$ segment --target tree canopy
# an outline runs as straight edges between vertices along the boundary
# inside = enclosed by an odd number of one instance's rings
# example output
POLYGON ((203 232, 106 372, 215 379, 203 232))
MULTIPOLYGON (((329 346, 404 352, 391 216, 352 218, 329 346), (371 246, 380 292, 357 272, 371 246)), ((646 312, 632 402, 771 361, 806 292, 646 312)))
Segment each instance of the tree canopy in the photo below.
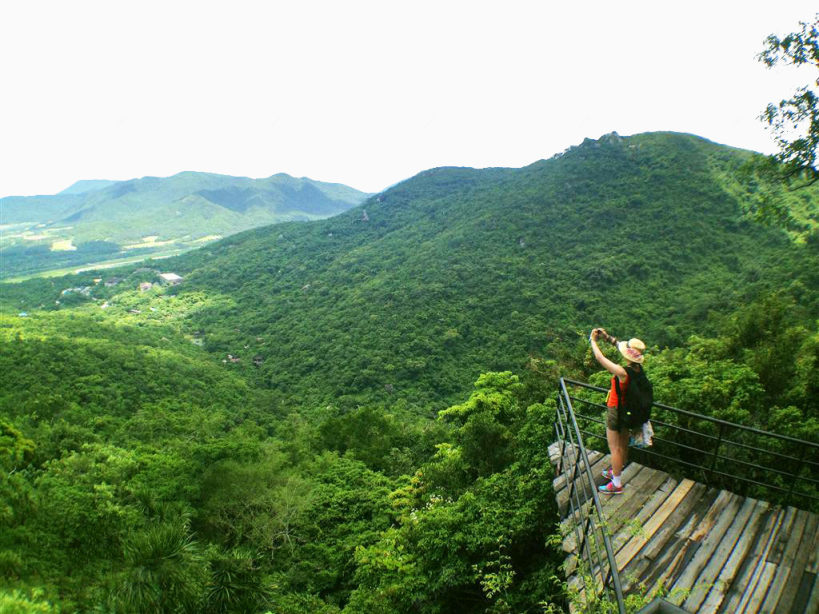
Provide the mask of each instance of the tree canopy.
MULTIPOLYGON (((774 159, 780 164, 779 171, 788 182, 812 183, 819 180, 819 169, 817 165, 817 148, 819 144, 819 74, 816 80, 799 88, 791 97, 768 105, 761 118, 771 129, 779 149, 774 159)), ((800 22, 800 29, 782 37, 772 34, 766 40, 764 49, 757 58, 770 68, 779 65, 801 66, 808 65, 819 70, 819 12, 812 21, 800 22)))

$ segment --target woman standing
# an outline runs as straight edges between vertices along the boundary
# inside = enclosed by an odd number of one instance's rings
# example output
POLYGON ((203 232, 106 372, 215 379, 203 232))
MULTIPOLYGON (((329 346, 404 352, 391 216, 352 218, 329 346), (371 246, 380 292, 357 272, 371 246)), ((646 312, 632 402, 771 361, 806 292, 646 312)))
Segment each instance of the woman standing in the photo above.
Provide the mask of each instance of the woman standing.
POLYGON ((607 397, 606 434, 611 457, 611 466, 603 471, 603 476, 611 480, 608 484, 599 487, 600 492, 606 494, 621 494, 623 490, 621 475, 627 460, 630 431, 621 421, 618 410, 620 395, 624 396, 629 384, 631 374, 642 370, 643 356, 646 345, 639 339, 633 338, 628 341, 619 341, 606 333, 605 329, 595 328, 590 334, 590 341, 595 359, 608 371, 612 374, 611 387, 607 397), (626 368, 606 358, 597 344, 598 337, 602 337, 616 346, 627 362, 626 368))

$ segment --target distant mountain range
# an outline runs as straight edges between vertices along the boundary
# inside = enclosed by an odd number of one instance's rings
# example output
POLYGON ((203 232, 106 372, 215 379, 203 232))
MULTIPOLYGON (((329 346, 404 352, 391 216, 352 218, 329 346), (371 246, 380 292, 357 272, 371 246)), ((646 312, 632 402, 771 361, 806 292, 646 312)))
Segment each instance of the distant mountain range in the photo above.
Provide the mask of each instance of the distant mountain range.
MULTIPOLYGON (((476 374, 489 370, 519 369, 528 356, 559 357, 585 341, 591 326, 608 326, 615 335, 640 337, 653 346, 680 346, 692 335, 712 335, 734 310, 772 292, 791 294, 805 313, 819 314, 819 229, 819 185, 794 194, 805 220, 798 236, 757 224, 749 211, 749 194, 766 186, 746 183, 737 171, 752 154, 685 134, 651 133, 622 138, 614 134, 583 142, 560 155, 520 168, 439 168, 425 171, 331 218, 305 223, 288 222, 245 231, 158 264, 137 264, 103 275, 97 272, 4 287, 1 300, 19 311, 85 300, 111 301, 106 313, 150 312, 152 294, 137 292, 140 283, 158 281, 158 271, 178 273, 185 281, 173 291, 187 310, 184 331, 220 360, 230 355, 257 385, 307 405, 353 408, 366 403, 389 404, 400 398, 420 407, 442 407, 465 395, 476 374), (67 288, 93 287, 90 297, 62 295, 67 288), (123 280, 114 286, 94 285, 98 278, 123 280)), ((111 209, 164 183, 175 187, 196 181, 197 191, 166 188, 176 207, 164 210, 166 228, 175 221, 172 211, 209 207, 230 215, 253 212, 264 186, 303 186, 297 194, 315 193, 322 186, 282 177, 224 185, 214 176, 185 174, 168 179, 118 183, 86 194, 86 203, 106 193, 111 209)), ((67 214, 90 222, 104 212, 101 207, 86 207, 67 214)), ((361 194, 336 186, 335 201, 361 194)))
POLYGON ((56 195, 0 198, 0 224, 3 230, 0 252, 3 261, 0 277, 28 274, 64 266, 87 265, 129 256, 179 252, 246 229, 283 221, 304 221, 332 216, 361 203, 368 195, 348 186, 277 174, 263 180, 196 172, 183 172, 168 178, 149 177, 124 181, 91 180, 78 182, 56 195))

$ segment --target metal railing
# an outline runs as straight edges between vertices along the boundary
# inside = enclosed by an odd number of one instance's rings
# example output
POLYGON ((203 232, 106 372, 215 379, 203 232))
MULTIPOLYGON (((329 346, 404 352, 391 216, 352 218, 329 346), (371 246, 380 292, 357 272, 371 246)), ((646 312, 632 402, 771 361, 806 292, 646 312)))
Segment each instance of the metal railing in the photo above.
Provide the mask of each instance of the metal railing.
POLYGON ((573 529, 577 546, 576 553, 587 573, 578 573, 587 602, 606 592, 609 599, 617 604, 620 614, 626 613, 622 587, 609 534, 591 470, 589 459, 565 383, 561 377, 557 416, 555 424, 559 453, 557 472, 563 476, 568 493, 568 508, 574 521, 573 529), (580 471, 585 472, 585 479, 581 478, 580 471), (594 581, 599 576, 600 582, 594 581))
MULTIPOLYGON (((778 504, 789 505, 798 498, 806 504, 797 506, 819 512, 819 480, 811 476, 819 475, 819 444, 718 419, 654 402, 651 421, 655 431, 654 444, 651 448, 631 449, 629 456, 637 458, 642 464, 682 475, 747 496, 773 495, 778 504)), ((592 472, 584 437, 600 438, 607 448, 605 433, 605 404, 596 400, 607 393, 607 389, 561 377, 555 426, 559 455, 556 472, 563 477, 568 493, 567 505, 576 541, 576 555, 589 573, 579 574, 586 597, 604 595, 618 607, 620 614, 626 611, 616 561, 592 472), (585 396, 569 394, 570 387, 585 396), (576 412, 576 407, 582 408, 588 412, 576 412)))
MULTIPOLYGON (((812 511, 819 511, 819 478, 819 448, 819 444, 742 425, 654 402, 651 421, 655 431, 654 444, 651 448, 631 449, 629 456, 651 467, 683 475, 710 485, 728 489, 741 495, 774 500, 784 505, 792 505, 812 511)), ((564 379, 561 384, 579 422, 581 435, 602 440, 605 446, 605 404, 594 400, 607 393, 607 389, 572 380, 564 379), (567 386, 584 391, 585 396, 569 395, 567 386)))

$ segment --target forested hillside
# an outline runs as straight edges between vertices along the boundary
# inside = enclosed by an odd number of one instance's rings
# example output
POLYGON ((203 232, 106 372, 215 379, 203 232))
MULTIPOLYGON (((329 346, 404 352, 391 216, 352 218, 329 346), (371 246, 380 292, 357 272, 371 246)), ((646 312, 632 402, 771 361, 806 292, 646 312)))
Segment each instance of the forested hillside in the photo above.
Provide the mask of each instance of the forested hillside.
MULTIPOLYGON (((284 223, 242 233, 186 255, 131 268, 0 286, 0 476, 0 611, 368 613, 563 612, 572 598, 564 588, 547 446, 553 437, 554 389, 558 373, 604 383, 587 345, 589 328, 602 325, 620 337, 639 336, 651 346, 646 365, 660 400, 679 407, 819 442, 819 241, 816 234, 816 190, 789 195, 795 213, 786 230, 764 226, 754 218, 754 195, 776 187, 747 184, 736 171, 749 155, 689 135, 647 134, 623 139, 610 135, 522 169, 435 169, 423 173, 334 218, 306 223, 284 223), (159 271, 180 273, 181 284, 138 290, 142 282, 157 282, 159 271)), ((650 596, 635 596, 633 608, 650 596)))
MULTIPOLYGON (((180 260, 176 266, 190 275, 181 293, 199 291, 208 297, 190 320, 212 352, 264 359, 261 368, 246 367, 256 383, 298 400, 354 407, 360 402, 402 400, 441 408, 466 393, 475 373, 521 367, 528 356, 546 357, 584 337, 591 326, 603 324, 661 347, 678 345, 693 334, 715 333, 719 319, 765 292, 790 288, 811 314, 816 312, 818 276, 816 231, 806 243, 794 244, 784 232, 754 224, 745 213, 731 172, 746 158, 743 153, 687 135, 650 134, 624 139, 613 136, 585 143, 558 157, 521 169, 476 170, 447 168, 428 171, 335 218, 305 226, 281 225, 242 234, 180 260)), ((816 190, 807 194, 816 217, 816 190)))

